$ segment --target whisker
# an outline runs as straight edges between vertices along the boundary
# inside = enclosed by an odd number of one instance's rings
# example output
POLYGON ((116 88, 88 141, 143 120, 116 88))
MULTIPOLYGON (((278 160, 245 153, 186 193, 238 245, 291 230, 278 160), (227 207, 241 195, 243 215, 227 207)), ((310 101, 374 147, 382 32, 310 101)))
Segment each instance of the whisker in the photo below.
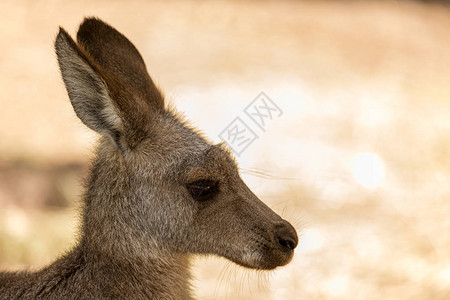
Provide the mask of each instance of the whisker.
POLYGON ((226 262, 221 271, 217 282, 215 288, 214 295, 214 299, 217 299, 220 291, 220 288, 223 287, 223 282, 226 275, 231 264, 231 261, 226 261, 226 262))
POLYGON ((270 174, 268 170, 254 168, 250 169, 246 168, 240 168, 241 174, 252 175, 260 178, 278 180, 298 180, 298 178, 281 176, 277 175, 270 174))

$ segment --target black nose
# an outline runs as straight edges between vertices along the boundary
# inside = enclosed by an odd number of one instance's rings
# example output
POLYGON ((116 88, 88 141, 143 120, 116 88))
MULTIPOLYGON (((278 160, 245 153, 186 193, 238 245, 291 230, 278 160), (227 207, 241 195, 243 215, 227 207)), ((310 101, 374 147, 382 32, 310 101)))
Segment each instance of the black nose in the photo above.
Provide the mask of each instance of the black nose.
POLYGON ((291 224, 286 221, 283 221, 283 222, 276 226, 274 236, 274 241, 280 245, 281 249, 288 251, 295 249, 298 243, 298 237, 296 231, 291 224))

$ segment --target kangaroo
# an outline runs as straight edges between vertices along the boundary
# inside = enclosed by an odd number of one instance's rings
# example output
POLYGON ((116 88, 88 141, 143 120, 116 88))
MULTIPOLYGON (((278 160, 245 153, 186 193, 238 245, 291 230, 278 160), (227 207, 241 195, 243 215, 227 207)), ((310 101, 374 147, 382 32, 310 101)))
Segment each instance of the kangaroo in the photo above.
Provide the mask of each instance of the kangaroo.
POLYGON ((190 280, 190 257, 196 254, 222 256, 243 267, 261 270, 270 270, 288 264, 291 260, 298 242, 297 233, 291 224, 281 218, 253 194, 240 177, 237 166, 229 150, 223 144, 213 144, 187 124, 173 108, 166 107, 163 95, 151 79, 141 55, 132 43, 114 28, 97 18, 86 18, 79 27, 75 42, 61 26, 55 41, 55 48, 62 77, 75 113, 85 125, 100 134, 84 195, 79 238, 74 248, 41 271, 0 272, 0 299, 194 299, 190 280))

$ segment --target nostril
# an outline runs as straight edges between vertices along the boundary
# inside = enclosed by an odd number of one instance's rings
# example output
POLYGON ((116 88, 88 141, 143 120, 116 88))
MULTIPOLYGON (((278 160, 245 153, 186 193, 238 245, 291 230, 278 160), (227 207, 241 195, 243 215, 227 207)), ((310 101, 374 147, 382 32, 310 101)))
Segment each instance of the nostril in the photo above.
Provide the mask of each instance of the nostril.
POLYGON ((280 225, 276 228, 275 233, 274 239, 282 248, 283 249, 287 250, 287 249, 291 250, 295 249, 298 243, 298 239, 297 234, 294 228, 287 222, 286 222, 281 225, 280 225))
POLYGON ((289 249, 293 250, 296 246, 296 242, 293 239, 289 238, 287 239, 278 239, 278 243, 282 246, 289 249))

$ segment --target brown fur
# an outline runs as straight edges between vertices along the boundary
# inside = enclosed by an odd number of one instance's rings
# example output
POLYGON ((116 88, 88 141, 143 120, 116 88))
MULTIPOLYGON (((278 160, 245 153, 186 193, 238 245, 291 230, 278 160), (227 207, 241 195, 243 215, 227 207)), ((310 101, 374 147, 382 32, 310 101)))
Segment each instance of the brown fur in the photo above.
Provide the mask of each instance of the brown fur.
POLYGON ((0 273, 0 299, 191 299, 189 280, 189 257, 193 254, 213 254, 222 256, 245 267, 256 269, 272 269, 287 264, 292 258, 297 241, 297 235, 293 227, 277 215, 254 195, 240 178, 236 164, 223 145, 213 145, 183 122, 173 110, 165 108, 163 96, 154 84, 138 51, 124 36, 101 20, 89 17, 81 24, 77 36, 78 43, 74 42, 67 32, 61 28, 55 43, 60 69, 74 110, 84 124, 101 134, 85 193, 80 238, 76 246, 68 253, 49 266, 37 272, 0 273), (199 183, 202 191, 214 191, 202 199, 196 193, 199 183), (215 183, 205 185, 204 180, 215 183))

